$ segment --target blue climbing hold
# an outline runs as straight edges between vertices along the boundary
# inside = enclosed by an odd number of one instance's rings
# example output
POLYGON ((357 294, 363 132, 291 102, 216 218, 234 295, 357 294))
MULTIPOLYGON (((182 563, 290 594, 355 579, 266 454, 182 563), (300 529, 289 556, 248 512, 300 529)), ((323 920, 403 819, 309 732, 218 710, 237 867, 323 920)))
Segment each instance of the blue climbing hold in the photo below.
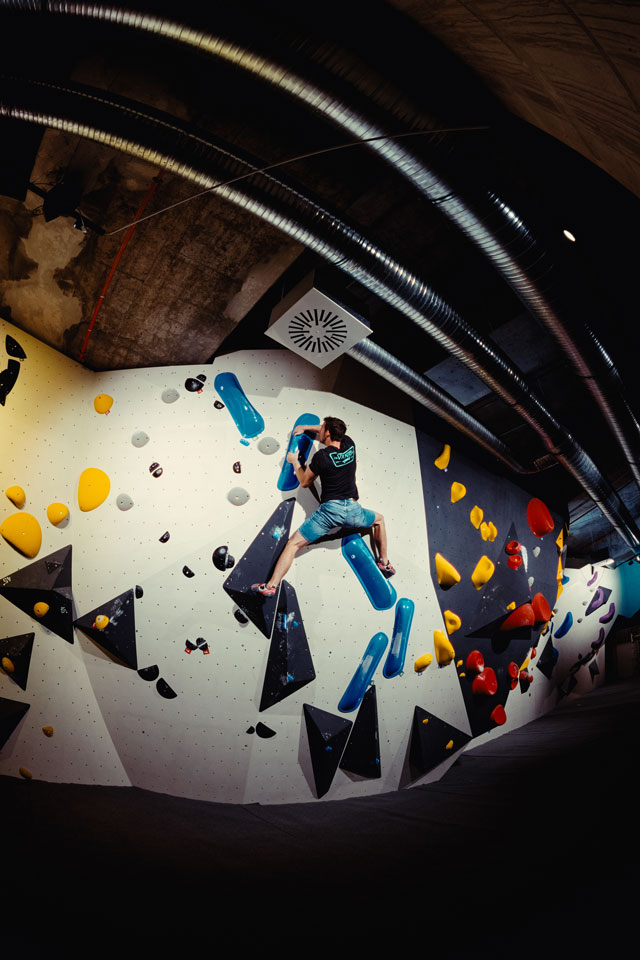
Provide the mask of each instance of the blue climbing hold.
POLYGON ((563 586, 570 582, 570 578, 568 576, 564 575, 562 578, 561 582, 563 586))
POLYGON ((391 646, 383 670, 384 678, 392 678, 398 676, 403 670, 405 661, 408 641, 414 613, 415 605, 413 601, 407 598, 401 598, 396 605, 394 625, 391 646))
POLYGON ((374 635, 368 645, 361 661, 338 705, 338 709, 342 712, 352 712, 358 708, 365 694, 388 643, 388 637, 381 632, 374 635))
MULTIPOLYGON (((301 460, 306 461, 309 450, 313 442, 313 438, 305 433, 298 436, 293 436, 293 430, 300 425, 320 424, 320 419, 316 415, 307 413, 298 417, 292 428, 286 453, 295 453, 301 460)), ((277 484, 277 488, 282 491, 290 491, 296 489, 299 485, 293 465, 287 462, 286 455, 277 484)))
POLYGON ((225 403, 240 433, 243 438, 253 438, 262 432, 265 426, 263 418, 255 409, 247 398, 235 375, 229 372, 225 372, 217 375, 214 382, 214 387, 225 403))
POLYGON ((570 610, 566 615, 560 627, 556 629, 554 635, 557 640, 563 637, 568 633, 571 628, 573 624, 573 616, 570 610))
POLYGON ((396 603, 397 593, 389 580, 385 578, 378 567, 374 557, 361 535, 357 533, 342 538, 342 553, 353 570, 364 589, 373 607, 377 610, 384 610, 389 609, 396 603))

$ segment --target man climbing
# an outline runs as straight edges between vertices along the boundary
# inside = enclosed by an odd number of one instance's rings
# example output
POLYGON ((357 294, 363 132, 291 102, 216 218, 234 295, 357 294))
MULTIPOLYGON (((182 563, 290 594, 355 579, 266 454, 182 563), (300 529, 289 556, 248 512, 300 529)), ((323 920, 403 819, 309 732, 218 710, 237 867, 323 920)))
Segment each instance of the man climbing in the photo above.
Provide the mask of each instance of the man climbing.
POLYGON ((383 515, 373 510, 360 507, 356 482, 356 451, 354 441, 346 435, 346 424, 336 417, 326 417, 320 425, 300 425, 294 429, 294 437, 304 432, 317 434, 317 439, 325 448, 317 451, 306 468, 300 465, 297 454, 287 453, 287 460, 294 468, 297 479, 302 487, 309 487, 318 476, 321 482, 321 505, 301 526, 289 540, 279 559, 269 580, 265 583, 252 585, 252 590, 266 597, 274 595, 300 549, 317 540, 337 528, 371 528, 377 555, 377 565, 385 577, 392 577, 396 571, 388 560, 386 527, 383 515))

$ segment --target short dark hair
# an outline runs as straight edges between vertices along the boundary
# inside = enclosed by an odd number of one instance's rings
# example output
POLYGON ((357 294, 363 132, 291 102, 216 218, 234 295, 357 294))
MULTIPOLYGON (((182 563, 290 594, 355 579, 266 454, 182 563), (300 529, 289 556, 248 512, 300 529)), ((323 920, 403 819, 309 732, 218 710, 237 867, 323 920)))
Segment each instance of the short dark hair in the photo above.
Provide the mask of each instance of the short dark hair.
POLYGON ((341 441, 345 436, 347 428, 345 422, 338 418, 329 416, 324 418, 325 429, 329 432, 333 441, 341 441))

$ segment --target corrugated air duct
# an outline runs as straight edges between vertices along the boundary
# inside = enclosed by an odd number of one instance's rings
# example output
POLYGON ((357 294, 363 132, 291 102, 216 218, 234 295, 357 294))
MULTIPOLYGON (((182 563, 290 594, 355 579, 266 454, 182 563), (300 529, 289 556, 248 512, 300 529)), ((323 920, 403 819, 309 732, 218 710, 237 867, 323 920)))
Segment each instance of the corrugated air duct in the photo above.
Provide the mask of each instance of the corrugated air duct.
MULTIPOLYGON (((253 174, 239 184, 217 186, 217 193, 260 217, 319 254, 404 314, 477 374, 537 432, 547 448, 581 485, 630 547, 640 552, 640 535, 630 515, 592 460, 531 391, 507 357, 471 329, 427 284, 371 241, 287 182, 267 174, 253 174)), ((62 87, 37 81, 3 80, 0 85, 0 114, 63 130, 108 145, 168 170, 207 189, 235 177, 254 173, 258 164, 203 134, 195 135, 176 120, 94 89, 69 85, 62 87)))
MULTIPOLYGON (((494 192, 487 192, 482 211, 461 198, 438 172, 430 168, 403 144, 386 138, 382 111, 393 112, 393 99, 386 84, 360 63, 357 69, 348 69, 348 55, 324 44, 316 50, 318 65, 362 91, 369 100, 379 100, 381 110, 374 119, 374 106, 367 107, 363 97, 357 110, 346 101, 255 48, 249 48, 242 36, 219 36, 209 28, 193 26, 153 12, 153 3, 147 10, 107 4, 55 2, 51 0, 0 0, 0 6, 25 12, 72 16, 102 21, 161 36, 222 59, 299 100, 356 139, 369 139, 368 148, 374 151, 423 194, 482 251, 528 309, 550 332, 595 400, 626 461, 636 484, 640 487, 640 425, 621 392, 621 382, 611 358, 588 326, 582 322, 569 329, 541 286, 552 264, 522 219, 494 192)), ((398 96, 399 116, 407 128, 424 120, 415 108, 412 114, 408 97, 398 96)), ((242 20, 225 21, 226 33, 242 27, 242 20)), ((304 37, 305 56, 312 54, 312 41, 304 37)), ((264 41, 268 41, 269 31, 264 31, 264 41)))

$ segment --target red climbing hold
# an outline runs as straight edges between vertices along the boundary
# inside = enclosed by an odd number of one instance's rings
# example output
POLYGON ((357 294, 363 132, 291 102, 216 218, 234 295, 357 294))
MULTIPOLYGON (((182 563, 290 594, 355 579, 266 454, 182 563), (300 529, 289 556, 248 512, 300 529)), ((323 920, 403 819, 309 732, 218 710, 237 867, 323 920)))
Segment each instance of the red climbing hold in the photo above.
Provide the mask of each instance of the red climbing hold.
POLYGON ((508 557, 508 565, 511 570, 516 570, 522 566, 523 560, 521 556, 517 554, 515 554, 508 557))
POLYGON ((519 673, 519 669, 517 664, 513 661, 508 664, 508 673, 509 677, 513 680, 517 680, 519 673))
POLYGON ((506 721, 507 717, 503 705, 497 705, 491 713, 490 716, 491 720, 497 725, 503 725, 506 721))
POLYGON ((465 666, 466 670, 481 673, 484 668, 484 661, 481 652, 477 650, 473 650, 468 655, 465 666))
POLYGON ((501 632, 505 632, 527 626, 533 626, 535 622, 535 616, 531 603, 524 603, 515 609, 503 622, 499 628, 501 632))
POLYGON ((478 674, 474 680, 472 686, 472 694, 481 694, 489 696, 493 696, 497 691, 497 678, 495 672, 492 668, 488 667, 483 672, 478 674))
POLYGON ((554 522, 548 509, 542 500, 536 498, 532 498, 529 503, 526 511, 528 523, 532 533, 539 538, 543 537, 554 529, 554 522))
POLYGON ((537 650, 535 647, 531 649, 530 659, 535 659, 535 658, 537 654, 537 650))
POLYGON ((551 609, 546 599, 542 593, 536 593, 532 599, 531 604, 534 614, 536 622, 547 622, 551 616, 551 609))
POLYGON ((516 540, 512 540, 507 543, 505 547, 505 552, 510 555, 520 554, 521 550, 521 544, 516 540))

